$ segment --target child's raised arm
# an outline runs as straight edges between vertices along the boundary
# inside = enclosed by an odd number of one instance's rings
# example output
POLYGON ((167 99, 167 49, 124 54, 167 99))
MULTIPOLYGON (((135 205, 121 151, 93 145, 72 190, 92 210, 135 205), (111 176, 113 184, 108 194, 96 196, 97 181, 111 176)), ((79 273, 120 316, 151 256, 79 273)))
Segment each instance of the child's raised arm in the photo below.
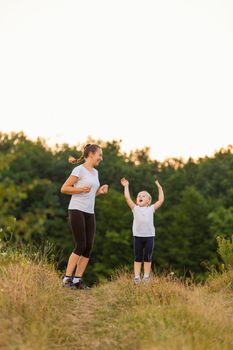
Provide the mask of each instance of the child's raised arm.
POLYGON ((124 188, 124 195, 127 203, 130 208, 133 209, 135 207, 135 203, 132 200, 130 196, 129 189, 129 181, 127 179, 123 178, 121 179, 121 183, 124 188))
POLYGON ((156 210, 161 206, 164 201, 164 195, 163 190, 161 185, 160 185, 158 180, 155 180, 155 183, 158 189, 158 199, 154 204, 155 210, 156 210))

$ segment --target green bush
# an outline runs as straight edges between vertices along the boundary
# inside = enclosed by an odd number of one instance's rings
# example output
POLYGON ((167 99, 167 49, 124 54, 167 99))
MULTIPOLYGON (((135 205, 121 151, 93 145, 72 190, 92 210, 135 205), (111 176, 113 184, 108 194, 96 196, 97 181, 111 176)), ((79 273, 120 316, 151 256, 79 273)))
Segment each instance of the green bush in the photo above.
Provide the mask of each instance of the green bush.
POLYGON ((217 237, 218 248, 217 250, 220 256, 224 263, 226 268, 232 268, 233 266, 233 234, 231 237, 227 238, 221 237, 217 237))

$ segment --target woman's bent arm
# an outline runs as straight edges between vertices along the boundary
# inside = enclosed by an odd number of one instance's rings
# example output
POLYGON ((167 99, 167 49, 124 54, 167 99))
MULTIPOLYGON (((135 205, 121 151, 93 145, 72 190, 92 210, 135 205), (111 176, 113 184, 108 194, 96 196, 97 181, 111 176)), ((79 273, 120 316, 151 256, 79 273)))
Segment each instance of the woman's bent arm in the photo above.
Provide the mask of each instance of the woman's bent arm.
POLYGON ((77 176, 71 175, 69 177, 62 186, 61 189, 61 193, 65 194, 74 195, 72 194, 77 194, 85 192, 90 192, 91 188, 92 187, 89 187, 75 188, 74 185, 78 180, 77 176))

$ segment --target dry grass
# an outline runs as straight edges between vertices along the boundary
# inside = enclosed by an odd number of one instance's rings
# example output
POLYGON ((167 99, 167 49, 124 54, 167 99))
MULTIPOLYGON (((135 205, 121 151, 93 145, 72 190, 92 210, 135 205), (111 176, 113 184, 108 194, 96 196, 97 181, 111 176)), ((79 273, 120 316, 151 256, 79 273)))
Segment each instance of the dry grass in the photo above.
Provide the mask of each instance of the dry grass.
POLYGON ((233 349, 233 343, 233 296, 231 290, 222 289, 216 293, 211 291, 213 280, 209 285, 185 287, 180 281, 173 281, 166 278, 153 278, 150 284, 137 286, 133 285, 130 277, 125 275, 112 282, 94 289, 87 303, 84 294, 79 301, 79 307, 82 311, 79 317, 81 321, 87 305, 91 305, 91 310, 82 326, 82 338, 80 350, 87 348, 104 350, 111 349, 141 349, 145 350, 160 349, 196 349, 200 350, 213 349, 233 349))
POLYGON ((67 322, 66 314, 73 302, 74 295, 68 294, 59 286, 61 282, 56 271, 50 266, 44 263, 39 264, 31 261, 24 257, 16 256, 5 256, 0 262, 0 272, 1 276, 0 283, 0 325, 0 348, 12 350, 28 350, 67 349, 67 342, 76 341, 71 331, 72 324, 67 322))
POLYGON ((34 263, 21 256, 15 259, 4 257, 0 267, 1 274, 0 287, 1 328, 0 341, 0 348, 12 350, 76 349, 107 350, 182 350, 194 349, 201 350, 214 349, 229 350, 233 348, 233 289, 233 272, 229 271, 211 278, 205 286, 185 286, 178 280, 154 276, 149 284, 134 286, 130 274, 122 273, 114 280, 96 287, 89 291, 70 291, 60 287, 60 280, 56 271, 50 266, 44 263, 34 263))

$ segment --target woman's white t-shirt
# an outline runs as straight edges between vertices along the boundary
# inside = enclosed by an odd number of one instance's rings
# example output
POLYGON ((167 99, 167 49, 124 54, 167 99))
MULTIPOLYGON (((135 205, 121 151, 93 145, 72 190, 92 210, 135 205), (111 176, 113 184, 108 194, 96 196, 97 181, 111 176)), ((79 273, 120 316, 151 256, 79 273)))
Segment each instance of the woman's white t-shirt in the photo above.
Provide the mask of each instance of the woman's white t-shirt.
POLYGON ((93 169, 94 173, 92 173, 88 170, 82 164, 76 167, 75 167, 71 173, 71 175, 78 177, 77 181, 74 185, 75 188, 90 187, 91 187, 91 189, 89 193, 85 193, 73 194, 71 197, 70 203, 69 204, 68 209, 77 209, 84 212, 90 213, 94 213, 94 210, 96 193, 100 185, 98 175, 98 171, 95 169, 93 169))
POLYGON ((153 205, 146 207, 141 207, 137 205, 136 204, 132 210, 133 214, 134 217, 132 231, 133 229, 133 236, 144 237, 148 237, 155 236, 154 218, 154 214, 155 210, 154 205, 153 205))

